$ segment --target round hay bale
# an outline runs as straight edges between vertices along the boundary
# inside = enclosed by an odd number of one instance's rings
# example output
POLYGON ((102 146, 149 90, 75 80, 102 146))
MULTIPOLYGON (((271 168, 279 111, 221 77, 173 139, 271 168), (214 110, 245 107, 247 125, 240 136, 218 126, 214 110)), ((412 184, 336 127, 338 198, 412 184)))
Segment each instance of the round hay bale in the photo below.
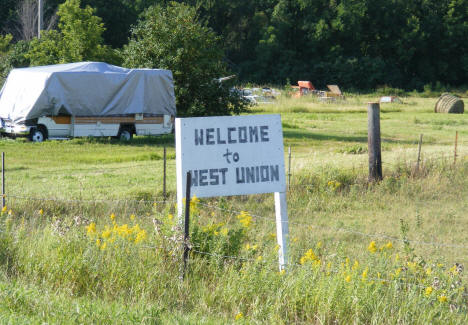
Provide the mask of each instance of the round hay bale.
POLYGON ((454 113, 463 114, 464 112, 464 103, 462 99, 457 96, 447 93, 443 93, 439 98, 435 106, 435 112, 438 113, 454 113))

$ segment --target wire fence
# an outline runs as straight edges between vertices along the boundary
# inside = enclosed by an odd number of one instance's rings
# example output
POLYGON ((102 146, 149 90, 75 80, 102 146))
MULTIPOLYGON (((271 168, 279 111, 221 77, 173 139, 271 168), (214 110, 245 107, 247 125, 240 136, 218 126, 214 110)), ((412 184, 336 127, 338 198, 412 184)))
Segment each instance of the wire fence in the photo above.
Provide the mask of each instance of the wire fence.
MULTIPOLYGON (((468 250, 468 243, 462 243, 458 244, 442 242, 414 240, 386 234, 376 233, 370 233, 346 227, 337 227, 325 226, 312 222, 310 223, 293 221, 297 216, 291 216, 291 220, 287 221, 282 221, 290 226, 307 227, 324 230, 336 233, 339 232, 347 233, 364 237, 386 240, 418 246, 430 246, 434 248, 444 248, 468 250)), ((32 201, 80 204, 96 204, 100 203, 111 204, 121 204, 125 205, 132 204, 157 204, 172 205, 176 203, 175 199, 155 200, 133 199, 70 199, 66 198, 30 196, 14 193, 3 196, 7 199, 32 201)), ((269 263, 266 261, 259 261, 258 258, 251 258, 240 256, 222 255, 211 252, 203 251, 196 247, 192 247, 191 252, 216 258, 223 259, 239 260, 245 262, 254 262, 269 263)), ((219 203, 211 204, 203 202, 197 203, 204 208, 220 211, 231 216, 241 214, 241 210, 234 209, 230 208, 220 207, 219 203)), ((450 160, 455 156, 447 154, 446 156, 430 157, 426 157, 420 161, 422 165, 435 161, 450 160)), ((415 164, 417 160, 409 162, 408 161, 392 162, 384 162, 384 165, 389 168, 397 168, 408 164, 415 164)), ((266 221, 275 224, 277 220, 272 216, 267 216, 253 213, 249 215, 253 218, 266 221)), ((376 281, 382 281, 390 283, 396 281, 395 279, 369 278, 369 280, 376 281)), ((295 183, 292 187, 309 187, 316 186, 316 184, 305 184, 295 183)), ((161 246, 141 245, 142 248, 149 249, 165 249, 161 246)), ((458 159, 464 159, 467 157, 459 151, 457 155, 458 159)), ((288 267, 300 266, 302 264, 294 263, 287 263, 288 267)), ((310 158, 310 156, 293 156, 292 159, 310 158)), ((414 283, 406 283, 409 285, 423 288, 425 287, 414 283)), ((128 167, 118 167, 109 169, 116 170, 123 169, 128 167)), ((367 167, 363 161, 362 168, 367 167)), ((101 171, 106 172, 109 168, 106 168, 101 171)), ((99 169, 92 172, 99 172, 99 169)), ((353 166, 352 169, 357 168, 353 166)))

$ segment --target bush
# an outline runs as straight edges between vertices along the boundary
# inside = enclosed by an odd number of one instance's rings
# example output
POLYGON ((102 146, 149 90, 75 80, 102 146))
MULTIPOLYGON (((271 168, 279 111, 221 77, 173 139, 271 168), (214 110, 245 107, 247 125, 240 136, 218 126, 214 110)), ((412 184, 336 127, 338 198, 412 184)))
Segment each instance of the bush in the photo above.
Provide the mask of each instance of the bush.
POLYGON ((199 22, 195 8, 183 4, 172 2, 167 7, 157 6, 151 7, 145 11, 137 25, 132 31, 132 35, 129 44, 123 49, 124 65, 129 67, 170 69, 173 73, 178 114, 184 116, 222 115, 237 114, 246 110, 247 103, 234 92, 231 92, 225 83, 218 83, 215 79, 224 76, 228 73, 223 60, 223 53, 220 40, 210 28, 199 22))

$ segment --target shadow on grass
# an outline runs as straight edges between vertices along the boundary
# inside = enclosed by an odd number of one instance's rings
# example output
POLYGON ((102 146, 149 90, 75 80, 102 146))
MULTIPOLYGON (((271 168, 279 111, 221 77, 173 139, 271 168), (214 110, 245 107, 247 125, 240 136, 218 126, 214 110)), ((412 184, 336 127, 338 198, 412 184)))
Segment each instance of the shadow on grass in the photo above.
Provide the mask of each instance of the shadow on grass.
MULTIPOLYGON (((336 135, 313 133, 305 131, 295 130, 283 130, 283 135, 285 139, 297 139, 302 140, 300 139, 313 140, 323 140, 321 141, 329 140, 347 142, 356 142, 367 143, 368 139, 367 136, 354 136, 336 135)), ((388 143, 409 144, 414 144, 414 141, 404 140, 397 140, 382 138, 382 142, 388 143)))
POLYGON ((152 136, 139 136, 135 137, 129 141, 123 141, 109 137, 93 137, 77 138, 70 141, 71 144, 107 144, 119 146, 134 146, 138 147, 151 145, 159 147, 165 146, 168 147, 174 147, 175 143, 175 139, 174 134, 164 134, 166 135, 152 136))

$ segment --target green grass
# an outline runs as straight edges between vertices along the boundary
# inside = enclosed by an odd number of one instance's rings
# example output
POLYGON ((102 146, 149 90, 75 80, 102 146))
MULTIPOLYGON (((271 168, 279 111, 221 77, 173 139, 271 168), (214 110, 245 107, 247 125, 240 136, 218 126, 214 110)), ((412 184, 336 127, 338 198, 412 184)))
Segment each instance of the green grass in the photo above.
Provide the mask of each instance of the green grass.
POLYGON ((0 323, 25 324, 58 323, 180 323, 187 324, 252 323, 467 323, 466 273, 450 270, 455 263, 466 264, 468 209, 468 116, 432 113, 436 98, 403 97, 404 104, 382 104, 381 119, 384 181, 376 184, 367 184, 367 122, 366 103, 378 97, 348 94, 345 102, 325 104, 311 98, 281 99, 276 104, 253 107, 253 114, 282 114, 285 147, 292 147, 292 182, 288 197, 291 263, 286 274, 278 273, 273 195, 260 195, 206 199, 197 204, 192 216, 191 238, 194 246, 185 280, 180 280, 181 244, 173 215, 175 211, 175 154, 172 135, 156 138, 138 137, 127 144, 108 139, 76 139, 68 141, 49 141, 39 144, 7 139, 0 140, 0 150, 6 153, 6 197, 8 208, 0 217, 0 323), (168 155, 168 203, 162 203, 162 158, 164 145, 168 155), (424 134, 420 170, 415 172, 419 134, 424 134), (455 130, 459 135, 457 164, 453 164, 455 130), (98 231, 87 234, 86 227, 94 221, 98 231), (254 218, 239 217, 241 210, 248 211, 254 218), (367 249, 373 240, 378 252, 372 253, 367 249), (305 254, 310 248, 315 254, 308 261, 305 254), (135 243, 138 232, 144 239, 135 243), (115 213, 115 226, 110 218, 115 213), (393 248, 385 248, 390 241, 393 248))

